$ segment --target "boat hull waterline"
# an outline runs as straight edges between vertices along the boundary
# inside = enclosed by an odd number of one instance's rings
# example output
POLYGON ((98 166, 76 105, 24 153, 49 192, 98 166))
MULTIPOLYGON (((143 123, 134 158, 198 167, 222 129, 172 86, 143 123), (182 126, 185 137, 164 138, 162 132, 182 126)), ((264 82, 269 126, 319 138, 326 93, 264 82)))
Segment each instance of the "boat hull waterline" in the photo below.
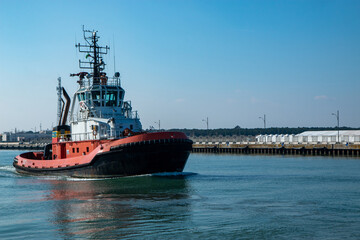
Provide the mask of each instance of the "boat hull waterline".
POLYGON ((35 175, 44 175, 65 176, 81 178, 106 178, 128 176, 167 172, 182 172, 184 168, 192 148, 192 142, 183 133, 165 132, 160 133, 147 133, 123 139, 104 142, 87 155, 83 156, 53 160, 45 160, 42 152, 30 152, 21 154, 14 159, 14 166, 19 173, 35 175))

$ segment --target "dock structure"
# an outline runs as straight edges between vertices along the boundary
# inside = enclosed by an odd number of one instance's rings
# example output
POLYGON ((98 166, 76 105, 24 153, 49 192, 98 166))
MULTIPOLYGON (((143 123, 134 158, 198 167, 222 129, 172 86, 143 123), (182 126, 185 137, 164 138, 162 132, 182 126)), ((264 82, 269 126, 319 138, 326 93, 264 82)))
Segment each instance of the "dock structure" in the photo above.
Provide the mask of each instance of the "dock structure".
POLYGON ((193 148, 192 152, 197 153, 218 153, 241 154, 252 154, 275 155, 300 155, 307 156, 305 155, 316 156, 337 156, 356 157, 360 157, 360 144, 337 143, 333 144, 308 144, 310 143, 302 144, 278 143, 267 144, 254 142, 223 142, 219 143, 205 142, 201 143, 196 141, 193 145, 193 148))
POLYGON ((48 143, 32 143, 14 142, 0 142, 0 150, 43 150, 45 146, 48 143))
POLYGON ((214 153, 226 153, 249 154, 266 154, 270 155, 274 154, 289 155, 299 155, 330 156, 339 156, 360 157, 360 130, 333 130, 331 131, 308 131, 298 134, 281 134, 259 135, 254 137, 248 136, 243 136, 236 138, 229 136, 222 138, 212 137, 202 138, 193 138, 193 152, 214 153))

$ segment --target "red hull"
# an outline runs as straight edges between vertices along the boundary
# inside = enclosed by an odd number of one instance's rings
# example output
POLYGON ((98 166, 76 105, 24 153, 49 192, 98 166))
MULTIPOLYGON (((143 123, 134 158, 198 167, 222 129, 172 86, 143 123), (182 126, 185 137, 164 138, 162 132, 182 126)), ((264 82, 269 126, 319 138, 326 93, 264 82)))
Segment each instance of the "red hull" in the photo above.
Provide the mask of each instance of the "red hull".
POLYGON ((68 175, 80 177, 107 177, 143 174, 170 171, 182 171, 191 150, 192 141, 188 139, 184 133, 176 132, 161 132, 157 133, 146 133, 115 140, 99 140, 52 143, 53 154, 53 160, 46 160, 43 152, 30 152, 21 154, 14 159, 14 165, 18 172, 34 174, 45 174, 68 175))

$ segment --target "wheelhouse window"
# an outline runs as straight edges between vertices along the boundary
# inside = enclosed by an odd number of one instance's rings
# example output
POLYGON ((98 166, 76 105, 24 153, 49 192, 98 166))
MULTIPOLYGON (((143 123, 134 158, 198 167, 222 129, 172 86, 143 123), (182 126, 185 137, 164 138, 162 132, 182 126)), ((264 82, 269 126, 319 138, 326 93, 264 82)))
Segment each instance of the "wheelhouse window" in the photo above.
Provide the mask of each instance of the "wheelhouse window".
POLYGON ((122 105, 122 101, 124 96, 122 95, 124 95, 123 92, 124 91, 119 91, 119 99, 118 106, 121 107, 122 105))
POLYGON ((86 102, 88 103, 90 101, 91 97, 91 93, 87 92, 86 91, 85 98, 86 102))
POLYGON ((110 106, 115 107, 117 104, 117 91, 107 91, 106 95, 105 96, 105 104, 106 106, 110 106))
POLYGON ((100 92, 101 91, 92 91, 92 99, 95 107, 96 106, 100 106, 101 97, 100 92))
POLYGON ((86 100, 85 95, 85 93, 83 92, 81 93, 80 93, 76 96, 78 96, 78 100, 81 101, 85 101, 86 100))

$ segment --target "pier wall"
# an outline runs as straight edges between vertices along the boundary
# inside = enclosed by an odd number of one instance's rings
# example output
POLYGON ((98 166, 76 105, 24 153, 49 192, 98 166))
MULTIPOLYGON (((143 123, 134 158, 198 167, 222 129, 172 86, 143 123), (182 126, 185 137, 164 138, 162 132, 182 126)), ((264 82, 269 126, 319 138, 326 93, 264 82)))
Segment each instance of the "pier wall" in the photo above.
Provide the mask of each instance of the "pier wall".
POLYGON ((297 155, 328 156, 337 156, 356 157, 360 157, 360 144, 292 144, 277 143, 271 144, 261 144, 253 142, 248 142, 244 143, 221 143, 217 144, 207 143, 193 143, 193 153, 220 153, 243 154, 249 154, 278 155, 297 155))
POLYGON ((14 142, 0 142, 0 150, 43 150, 45 146, 48 143, 32 143, 14 142))

